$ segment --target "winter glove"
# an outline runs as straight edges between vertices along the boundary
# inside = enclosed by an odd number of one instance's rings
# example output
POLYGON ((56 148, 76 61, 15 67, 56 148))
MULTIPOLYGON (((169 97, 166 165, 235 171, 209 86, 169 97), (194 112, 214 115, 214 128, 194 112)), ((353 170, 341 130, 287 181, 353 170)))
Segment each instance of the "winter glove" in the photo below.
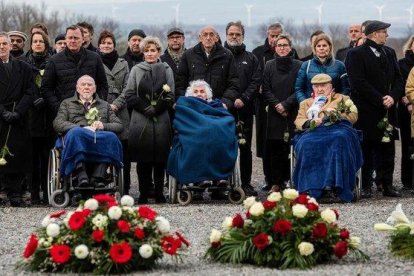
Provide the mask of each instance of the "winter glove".
POLYGON ((151 105, 145 108, 143 113, 146 117, 151 118, 155 116, 156 112, 155 108, 153 108, 155 107, 151 105))
POLYGON ((33 101, 33 106, 38 110, 39 110, 45 106, 45 102, 43 98, 41 97, 37 98, 37 99, 33 101))
POLYGON ((5 122, 9 123, 10 124, 18 123, 20 119, 20 117, 19 113, 15 112, 5 111, 3 111, 2 116, 5 122))

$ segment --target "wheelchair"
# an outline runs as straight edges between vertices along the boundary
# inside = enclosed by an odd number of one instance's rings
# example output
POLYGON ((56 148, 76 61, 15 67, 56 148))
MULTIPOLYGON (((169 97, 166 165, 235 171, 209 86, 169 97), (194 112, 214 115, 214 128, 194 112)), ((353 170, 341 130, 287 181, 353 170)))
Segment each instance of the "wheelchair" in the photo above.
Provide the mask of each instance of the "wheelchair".
POLYGON ((207 188, 195 186, 194 183, 185 184, 181 186, 179 185, 174 177, 168 175, 168 203, 173 204, 178 203, 183 206, 187 205, 191 203, 193 198, 193 194, 197 192, 201 193, 205 191, 210 192, 218 191, 223 192, 228 192, 228 199, 231 203, 236 204, 241 204, 244 200, 246 196, 244 191, 241 187, 240 166, 239 156, 238 154, 233 172, 228 178, 228 185, 223 187, 219 187, 213 186, 207 188))
POLYGON ((63 208, 68 206, 70 202, 73 206, 77 206, 79 202, 84 196, 99 193, 112 193, 116 198, 119 201, 122 196, 124 191, 123 170, 122 168, 117 169, 114 165, 109 165, 109 166, 106 172, 105 180, 106 188, 76 188, 74 184, 76 180, 76 177, 72 175, 66 176, 61 175, 60 170, 60 165, 61 161, 60 152, 57 148, 53 148, 49 155, 47 182, 47 190, 49 198, 49 204, 54 207, 59 208, 63 208))

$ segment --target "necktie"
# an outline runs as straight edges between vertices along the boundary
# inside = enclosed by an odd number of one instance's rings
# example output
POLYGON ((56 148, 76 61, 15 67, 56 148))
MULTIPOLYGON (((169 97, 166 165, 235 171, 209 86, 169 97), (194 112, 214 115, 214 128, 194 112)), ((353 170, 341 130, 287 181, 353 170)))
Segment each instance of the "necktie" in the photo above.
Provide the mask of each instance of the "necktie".
POLYGON ((85 104, 83 104, 86 110, 89 110, 91 105, 91 103, 87 101, 85 102, 83 103, 85 104))

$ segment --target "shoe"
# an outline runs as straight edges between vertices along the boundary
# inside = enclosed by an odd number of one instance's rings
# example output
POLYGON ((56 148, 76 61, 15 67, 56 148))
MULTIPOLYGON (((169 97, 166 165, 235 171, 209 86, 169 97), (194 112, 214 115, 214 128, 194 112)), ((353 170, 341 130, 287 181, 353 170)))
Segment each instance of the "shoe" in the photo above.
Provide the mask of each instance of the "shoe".
POLYGON ((393 189, 384 189, 383 194, 383 196, 390 197, 401 197, 401 194, 397 191, 396 191, 393 189))
POLYGON ((372 196, 372 192, 371 188, 367 188, 369 189, 363 189, 361 192, 361 198, 371 198, 372 196))
POLYGON ((217 187, 227 187, 229 183, 228 182, 227 180, 220 180, 216 181, 213 181, 213 185, 217 187))
POLYGON ((261 188, 262 191, 270 191, 272 187, 272 185, 267 182, 265 182, 265 183, 261 188))
POLYGON ((202 188, 207 188, 211 186, 211 182, 209 181, 205 181, 207 180, 203 181, 202 181, 194 183, 195 186, 202 188))
POLYGON ((255 190, 250 184, 245 184, 247 185, 242 185, 242 189, 244 190, 246 196, 257 196, 258 194, 255 190))
POLYGON ((210 198, 213 200, 224 200, 228 199, 228 197, 224 192, 220 191, 213 191, 211 194, 210 198))
POLYGON ((384 190, 382 182, 378 181, 379 182, 375 182, 377 189, 378 192, 383 192, 384 190))
POLYGON ((158 203, 166 203, 167 201, 164 195, 156 195, 155 198, 155 202, 158 203))
POLYGON ((81 188, 86 188, 90 187, 89 182, 87 178, 82 178, 84 179, 79 179, 78 182, 78 187, 81 188))

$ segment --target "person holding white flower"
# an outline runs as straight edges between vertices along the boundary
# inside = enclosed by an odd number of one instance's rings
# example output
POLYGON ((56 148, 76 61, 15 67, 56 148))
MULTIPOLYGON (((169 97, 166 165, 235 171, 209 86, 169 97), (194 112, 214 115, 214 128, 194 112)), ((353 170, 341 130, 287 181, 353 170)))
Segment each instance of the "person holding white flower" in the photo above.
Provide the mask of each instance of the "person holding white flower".
POLYGON ((128 150, 130 161, 137 162, 137 170, 140 195, 138 203, 147 203, 151 186, 153 182, 155 186, 155 200, 158 204, 166 202, 163 192, 165 168, 170 148, 172 137, 172 131, 169 111, 172 107, 174 103, 174 92, 175 88, 173 72, 167 63, 161 61, 160 58, 162 51, 161 43, 159 39, 155 37, 148 36, 141 41, 140 46, 141 50, 144 54, 144 61, 132 67, 129 77, 125 92, 128 106, 132 111, 131 120, 129 128, 128 150))

